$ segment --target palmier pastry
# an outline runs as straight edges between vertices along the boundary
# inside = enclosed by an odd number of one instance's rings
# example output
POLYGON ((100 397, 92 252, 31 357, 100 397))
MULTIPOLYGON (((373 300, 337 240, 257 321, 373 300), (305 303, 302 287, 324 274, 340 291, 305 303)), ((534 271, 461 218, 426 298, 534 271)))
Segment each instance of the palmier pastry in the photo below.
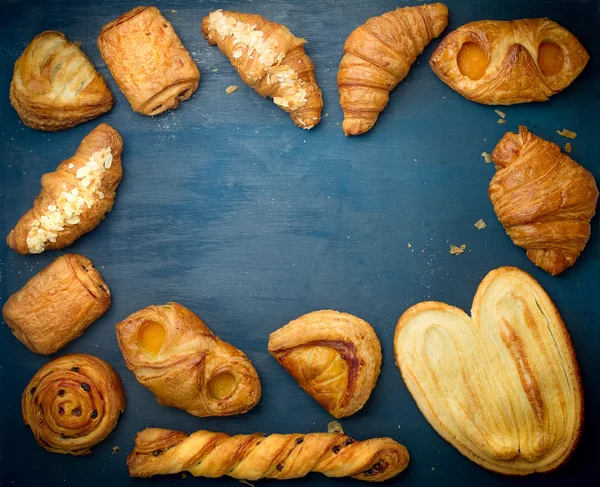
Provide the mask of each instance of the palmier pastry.
POLYGON ((489 195, 499 220, 514 243, 526 249, 528 258, 551 275, 557 275, 575 263, 590 237, 590 220, 594 216, 598 197, 598 191, 593 175, 568 156, 562 153, 557 145, 534 135, 521 126, 518 133, 507 132, 491 154, 496 166, 496 173, 490 182, 489 195))
POLYGON ((589 58, 588 53, 575 36, 556 23, 544 18, 509 21, 480 21, 467 24, 448 35, 440 44, 432 56, 430 66, 439 78, 450 87, 468 99, 480 103, 494 105, 506 105, 545 100, 569 86, 584 68, 589 58))
POLYGON ((111 304, 110 292, 100 273, 93 266, 92 262, 84 256, 76 254, 68 254, 60 257, 43 270, 31 278, 23 288, 9 298, 2 309, 3 318, 16 337, 33 352, 46 355, 55 352, 83 333, 87 327, 107 311, 111 304))
POLYGON ((235 347, 219 339, 208 328, 193 312, 176 303, 169 303, 163 306, 151 306, 135 313, 117 325, 117 339, 128 368, 134 372, 138 381, 152 391, 160 404, 180 408, 198 417, 223 416, 245 413, 257 404, 261 396, 261 388, 258 374, 245 354, 235 347))
POLYGON ((406 468, 410 459, 406 448, 390 438, 380 438, 358 441, 343 434, 318 433, 298 434, 274 434, 267 436, 259 434, 229 436, 225 433, 198 431, 188 436, 185 432, 148 428, 136 435, 134 448, 127 460, 130 475, 134 477, 149 477, 154 475, 169 474, 187 471, 194 476, 216 478, 226 475, 239 480, 258 480, 262 478, 289 479, 302 477, 311 472, 318 472, 330 477, 352 477, 359 480, 378 482, 395 477, 406 468))
POLYGON ((74 156, 62 162, 53 173, 44 174, 41 180, 42 190, 36 198, 31 209, 22 217, 10 232, 7 238, 7 245, 20 254, 36 254, 48 249, 59 249, 70 245, 82 235, 94 229, 112 208, 115 196, 115 191, 122 178, 121 156, 122 150, 122 140, 117 131, 107 124, 100 124, 83 139, 74 156))
POLYGON ((321 310, 304 315, 272 333, 269 339, 268 350, 277 360, 296 380, 301 387, 336 418, 352 415, 363 407, 370 395, 379 376, 382 358, 380 344, 374 330, 368 323, 353 315, 330 310, 321 310))
POLYGON ((97 40, 99 50, 119 87, 135 111, 143 114, 152 116, 177 107, 180 102, 189 99, 198 88, 200 73, 189 53, 183 45, 170 23, 162 15, 158 8, 142 6, 133 9, 104 26, 97 40))
POLYGON ((427 5, 398 8, 382 15, 368 19, 366 23, 355 29, 346 40, 344 47, 344 53, 338 73, 338 84, 341 104, 344 114, 343 128, 345 135, 359 135, 370 130, 387 104, 390 92, 406 77, 413 63, 432 39, 439 36, 447 26, 448 18, 448 8, 440 3, 427 5))
POLYGON ((323 104, 321 92, 314 77, 314 66, 304 50, 305 39, 295 37, 286 26, 272 22, 260 15, 218 10, 203 18, 202 31, 210 46, 216 44, 236 69, 244 82, 262 96, 272 98, 275 104, 287 112, 298 127, 305 129, 311 129, 319 123, 323 104))
POLYGON ((577 362, 567 329, 553 303, 543 289, 532 277, 516 268, 504 267, 490 272, 481 283, 474 298, 470 317, 460 309, 438 302, 422 302, 408 309, 399 320, 394 339, 396 361, 406 385, 424 416, 439 434, 470 460, 491 471, 509 475, 522 475, 553 470, 566 461, 578 443, 583 423, 583 394, 577 362))
POLYGON ((31 429, 39 445, 51 452, 79 456, 91 453, 90 448, 105 439, 115 427, 119 416, 125 409, 126 401, 120 378, 113 368, 103 360, 87 354, 71 354, 55 359, 44 366, 36 373, 27 386, 22 397, 22 412, 24 421, 31 429))
POLYGON ((10 102, 24 123, 32 128, 47 131, 55 131, 73 127, 109 111, 113 104, 113 97, 102 76, 98 73, 90 60, 77 45, 69 41, 63 33, 52 31, 45 31, 35 37, 15 63, 13 77, 10 87, 10 102))

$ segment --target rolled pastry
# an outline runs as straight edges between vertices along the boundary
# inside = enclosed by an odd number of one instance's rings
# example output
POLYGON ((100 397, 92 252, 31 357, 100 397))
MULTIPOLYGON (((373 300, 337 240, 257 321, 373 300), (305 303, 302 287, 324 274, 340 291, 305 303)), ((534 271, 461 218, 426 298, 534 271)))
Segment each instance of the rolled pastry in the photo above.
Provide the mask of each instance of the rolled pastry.
POLYGON ((261 396, 261 388, 258 375, 250 361, 242 351, 216 337, 194 313, 177 303, 169 303, 163 306, 151 306, 133 314, 117 325, 117 339, 128 368, 134 372, 138 381, 152 391, 160 404, 180 408, 198 417, 231 415, 245 413, 257 404, 261 396))
POLYGON ((31 278, 24 287, 8 299, 2 310, 4 320, 18 339, 29 348, 32 352, 47 355, 55 352, 83 333, 87 327, 107 311, 111 303, 110 291, 98 270, 93 267, 93 263, 84 256, 76 254, 67 254, 58 258, 43 270, 31 278))
POLYGON ((185 432, 148 428, 136 435, 134 448, 127 460, 130 475, 134 477, 147 477, 186 471, 195 476, 215 478, 226 475, 239 480, 258 480, 262 478, 289 479, 302 477, 311 472, 318 472, 330 477, 352 477, 359 480, 377 482, 393 478, 405 469, 409 461, 407 449, 390 438, 380 438, 358 441, 343 434, 318 433, 298 434, 274 434, 267 436, 259 434, 229 436, 225 433, 198 431, 188 436, 185 432))
POLYGON ((24 123, 32 128, 47 131, 54 131, 70 128, 109 111, 113 104, 113 96, 102 77, 89 59, 77 45, 69 41, 63 33, 54 31, 45 31, 35 37, 15 63, 13 77, 10 87, 10 101, 24 123))
POLYGON ((32 207, 18 222, 7 237, 7 245, 20 254, 36 254, 48 249, 59 249, 70 245, 82 235, 94 229, 112 208, 115 196, 115 191, 122 178, 121 156, 122 150, 122 140, 117 131, 107 124, 100 124, 83 139, 74 156, 62 162, 53 173, 44 174, 41 180, 42 190, 36 198, 32 207))
POLYGON ((342 418, 353 414, 362 408, 368 399, 378 379, 382 359, 380 343, 374 330, 367 322, 353 315, 330 310, 321 310, 304 315, 272 333, 269 339, 268 350, 277 360, 296 380, 301 387, 336 418, 342 418))
POLYGON ((87 354, 71 354, 55 359, 44 366, 36 373, 27 386, 22 397, 22 407, 23 421, 30 427, 39 445, 51 452, 79 456, 91 453, 91 448, 106 438, 115 427, 119 416, 125 410, 126 400, 120 378, 113 368, 103 360, 87 354))
POLYGON ((542 287, 530 276, 517 268, 503 267, 490 272, 480 284, 474 298, 470 317, 460 309, 437 302, 422 302, 408 309, 399 320, 394 339, 396 361, 406 385, 424 416, 437 432, 470 460, 489 470, 508 475, 522 475, 553 470, 563 464, 575 449, 581 433, 583 421, 583 393, 577 361, 568 332, 555 306, 542 287))
POLYGON ((466 24, 448 35, 440 44, 431 57, 430 65, 435 74, 445 83, 466 98, 479 103, 505 105, 545 100, 568 87, 581 72, 589 60, 589 55, 577 38, 562 26, 545 18, 508 21, 479 21, 466 24))
POLYGON ((189 99, 198 88, 200 73, 189 53, 183 45, 172 26, 162 15, 159 9, 155 7, 140 6, 126 13, 104 26, 97 40, 98 47, 103 58, 117 83, 131 105, 134 111, 151 116, 176 108, 180 102, 189 99))

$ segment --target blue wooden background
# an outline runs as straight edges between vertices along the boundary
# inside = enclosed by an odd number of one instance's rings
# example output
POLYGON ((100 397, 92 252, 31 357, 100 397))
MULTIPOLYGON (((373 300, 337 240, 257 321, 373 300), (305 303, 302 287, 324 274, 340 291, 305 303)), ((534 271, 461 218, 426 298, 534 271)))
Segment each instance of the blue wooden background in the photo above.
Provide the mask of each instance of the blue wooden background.
MULTIPOLYGON (((567 128, 578 133, 571 155, 600 179, 599 103, 600 99, 600 1, 447 0, 451 18, 446 34, 468 21, 548 16, 576 34, 591 54, 590 64, 572 86, 546 103, 504 107, 507 123, 499 126, 493 107, 473 104, 446 87, 429 69, 428 60, 439 40, 434 40, 393 95, 372 132, 356 138, 343 137, 336 84, 337 70, 346 36, 369 17, 414 1, 321 1, 168 0, 155 3, 170 21, 202 71, 199 91, 175 111, 152 119, 134 113, 111 77, 97 49, 96 38, 103 25, 138 4, 132 1, 4 1, 0 6, 0 268, 0 304, 61 253, 75 251, 92 259, 111 288, 114 303, 108 313, 59 353, 88 352, 111 362, 123 379, 129 405, 113 433, 87 457, 77 458, 45 452, 21 421, 20 396, 31 376, 51 358, 32 354, 0 325, 0 485, 120 485, 185 485, 196 481, 175 476, 145 480, 128 479, 125 461, 136 432, 150 425, 184 430, 211 429, 231 433, 324 431, 332 419, 267 353, 268 334, 303 313, 328 307, 356 314, 374 325, 383 346, 383 367, 379 381, 363 411, 341 421, 347 433, 360 439, 388 435, 406 445, 411 455, 410 467, 393 482, 403 486, 464 485, 564 485, 568 482, 589 483, 597 478, 600 395, 600 311, 599 307, 600 241, 598 218, 593 219, 592 238, 575 267, 554 279, 534 266, 506 236, 486 195, 494 169, 479 154, 491 151, 504 132, 524 124, 536 134, 565 145, 557 130, 567 128), (415 406, 394 363, 392 339, 397 319, 411 304, 431 298, 469 309, 477 285, 488 271, 502 265, 515 265, 534 275, 553 298, 570 331, 582 371, 588 413, 580 445, 570 462, 553 474, 523 478, 502 478, 471 463, 434 432, 415 406), (247 352, 260 374, 264 393, 259 406, 243 416, 199 420, 185 412, 160 406, 127 369, 117 346, 114 324, 140 308, 175 300, 196 311, 215 333, 247 352), (67 249, 24 258, 5 246, 4 237, 37 196, 40 177, 74 152, 82 138, 101 121, 112 124, 124 138, 124 175, 113 211, 99 227, 67 249), (255 12, 287 25, 295 35, 309 39, 306 49, 314 64, 325 102, 322 123, 310 132, 297 129, 283 111, 244 85, 225 57, 201 37, 200 24, 204 15, 217 8, 255 12), (78 41, 108 82, 117 102, 109 114, 64 132, 42 133, 23 126, 7 99, 14 61, 36 34, 47 29, 59 30, 78 41), (449 255, 449 244, 468 246, 463 255, 449 255), (234 83, 241 89, 227 97, 225 88, 234 83), (488 226, 481 231, 473 226, 482 217, 488 226)), ((341 486, 359 483, 314 475, 285 485, 341 486)), ((239 486, 235 479, 196 480, 204 486, 239 486)))

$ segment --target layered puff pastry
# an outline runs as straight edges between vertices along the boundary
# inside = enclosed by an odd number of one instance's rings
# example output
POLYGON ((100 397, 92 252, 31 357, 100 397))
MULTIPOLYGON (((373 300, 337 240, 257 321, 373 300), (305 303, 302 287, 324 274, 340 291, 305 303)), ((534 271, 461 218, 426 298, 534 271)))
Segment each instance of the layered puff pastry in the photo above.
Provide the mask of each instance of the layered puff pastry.
POLYGON ((509 21, 480 21, 467 24, 448 35, 440 44, 430 59, 430 67, 442 81, 468 99, 482 104, 505 105, 545 100, 568 87, 583 70, 589 59, 588 53, 576 37, 560 25, 546 18, 509 21))
POLYGON ((35 37, 15 63, 13 76, 10 86, 10 102, 24 123, 32 128, 47 131, 55 131, 73 127, 109 111, 114 103, 113 97, 104 80, 78 45, 69 41, 63 33, 54 31, 45 31, 35 37))
POLYGON ((135 111, 145 115, 153 116, 177 107, 179 103, 190 98, 198 88, 200 77, 200 72, 170 23, 162 15, 159 9, 155 7, 140 6, 122 15, 115 20, 104 26, 97 40, 98 47, 102 56, 119 87, 135 111))
POLYGON ((55 352, 83 333, 87 327, 107 311, 111 303, 110 292, 101 275, 90 260, 79 254, 67 254, 58 258, 43 270, 31 278, 21 290, 9 297, 2 309, 3 319, 17 338, 33 352, 45 355, 55 352))
POLYGON ((217 10, 203 19, 202 32, 210 45, 217 45, 235 67, 244 82, 262 96, 272 98, 275 104, 287 112, 298 127, 305 129, 311 129, 319 123, 323 104, 321 92, 314 77, 314 66, 304 50, 305 39, 295 37, 286 26, 272 22, 259 15, 217 10))
POLYGON ((42 190, 35 199, 33 206, 18 222, 7 237, 7 245, 20 254, 37 254, 49 249, 59 249, 70 245, 82 235, 94 229, 112 208, 115 197, 115 191, 122 178, 121 156, 123 142, 117 131, 107 124, 100 124, 83 139, 74 156, 63 161, 54 172, 45 174, 41 179, 42 190))
POLYGON ((151 306, 135 313, 117 325, 117 339, 128 368, 133 371, 138 381, 153 392, 160 404, 180 408, 198 417, 223 416, 245 413, 257 404, 261 396, 261 388, 258 375, 252 364, 243 352, 213 334, 197 315, 178 303, 169 303, 163 306, 151 306))
POLYGON ((496 168, 496 173, 490 182, 489 195, 499 220, 514 243, 527 250, 527 256, 532 262, 552 275, 557 275, 574 264, 590 238, 590 220, 594 216, 599 193, 593 175, 560 150, 557 145, 534 135, 521 125, 518 133, 507 132, 499 142, 492 155, 496 168))
POLYGON ((342 418, 353 414, 362 408, 368 399, 378 379, 382 359, 380 343, 374 330, 367 322, 353 315, 330 310, 321 310, 304 315, 272 333, 269 338, 268 350, 307 393, 336 418, 342 418))
POLYGON ((403 7, 369 19, 350 34, 345 43, 343 56, 338 73, 338 85, 340 96, 340 101, 344 114, 343 128, 345 135, 359 135, 368 131, 374 126, 379 114, 387 104, 390 92, 406 77, 413 63, 432 39, 438 37, 446 27, 448 22, 448 8, 440 3, 410 7, 403 7))
POLYGON ((489 470, 508 475, 522 475, 553 470, 565 462, 577 445, 583 424, 583 394, 577 362, 567 329, 553 303, 543 289, 531 276, 516 268, 505 267, 491 271, 481 283, 475 295, 470 317, 460 309, 437 302, 419 303, 405 312, 398 322, 394 340, 396 361, 406 385, 424 416, 439 434, 472 461, 489 470))
POLYGON ((26 387, 22 397, 22 412, 24 421, 31 429, 39 445, 51 452, 79 456, 91 453, 91 448, 106 438, 114 428, 120 415, 125 409, 126 399, 120 378, 113 368, 103 360, 87 354, 73 354, 60 357, 48 363, 37 372, 26 387))
POLYGON ((185 432, 148 428, 136 435, 134 448, 127 460, 130 475, 134 477, 148 477, 156 475, 188 472, 197 477, 207 477, 214 478, 226 475, 239 480, 258 480, 263 478, 290 479, 302 477, 311 472, 318 472, 330 477, 352 477, 362 481, 380 482, 394 477, 405 469, 409 461, 409 456, 405 447, 389 438, 379 438, 359 441, 343 434, 318 433, 298 434, 274 434, 267 436, 259 434, 229 436, 225 433, 198 431, 188 436, 185 432))

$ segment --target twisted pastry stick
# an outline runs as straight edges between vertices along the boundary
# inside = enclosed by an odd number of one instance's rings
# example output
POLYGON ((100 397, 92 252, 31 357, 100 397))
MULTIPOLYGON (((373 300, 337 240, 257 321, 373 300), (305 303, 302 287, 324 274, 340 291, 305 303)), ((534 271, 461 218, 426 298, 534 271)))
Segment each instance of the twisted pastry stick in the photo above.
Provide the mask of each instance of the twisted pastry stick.
POLYGON ((116 425, 119 415, 124 411, 126 401, 120 378, 110 365, 97 357, 85 354, 73 354, 63 356, 48 363, 37 372, 26 387, 22 397, 22 412, 24 421, 31 429, 39 445, 51 452, 79 456, 91 453, 90 448, 106 438, 116 425))
POLYGON ((256 480, 263 478, 289 479, 302 477, 311 472, 318 472, 330 477, 352 477, 356 479, 374 482, 386 480, 396 476, 406 468, 409 458, 406 448, 390 438, 381 438, 357 441, 343 434, 318 433, 300 434, 274 434, 267 436, 259 434, 229 436, 225 433, 198 431, 188 436, 185 432, 148 428, 136 435, 134 448, 127 460, 130 476, 145 477, 187 471, 193 475, 214 478, 226 475, 237 479, 256 480))

